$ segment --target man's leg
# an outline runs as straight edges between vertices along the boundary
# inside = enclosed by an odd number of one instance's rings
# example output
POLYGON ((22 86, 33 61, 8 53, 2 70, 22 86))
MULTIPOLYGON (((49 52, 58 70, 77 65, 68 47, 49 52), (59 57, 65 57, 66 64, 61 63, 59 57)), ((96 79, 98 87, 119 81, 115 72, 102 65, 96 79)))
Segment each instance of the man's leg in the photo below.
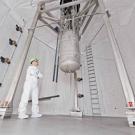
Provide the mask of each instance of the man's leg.
POLYGON ((24 88, 23 92, 19 106, 19 107, 18 111, 19 115, 18 117, 21 119, 28 118, 28 115, 26 115, 26 111, 29 98, 31 89, 31 87, 29 83, 25 83, 24 86, 24 88))
POLYGON ((38 87, 37 86, 33 88, 32 91, 32 117, 40 117, 43 115, 39 114, 39 110, 38 99, 39 92, 38 91, 38 87))

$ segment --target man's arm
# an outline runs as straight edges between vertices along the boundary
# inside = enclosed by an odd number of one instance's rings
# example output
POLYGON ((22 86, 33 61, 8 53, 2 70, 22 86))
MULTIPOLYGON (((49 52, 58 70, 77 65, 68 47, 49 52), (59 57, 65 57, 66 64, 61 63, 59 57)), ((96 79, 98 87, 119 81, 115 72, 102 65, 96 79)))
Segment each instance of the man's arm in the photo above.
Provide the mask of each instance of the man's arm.
POLYGON ((38 74, 38 78, 42 78, 43 76, 39 70, 38 74))

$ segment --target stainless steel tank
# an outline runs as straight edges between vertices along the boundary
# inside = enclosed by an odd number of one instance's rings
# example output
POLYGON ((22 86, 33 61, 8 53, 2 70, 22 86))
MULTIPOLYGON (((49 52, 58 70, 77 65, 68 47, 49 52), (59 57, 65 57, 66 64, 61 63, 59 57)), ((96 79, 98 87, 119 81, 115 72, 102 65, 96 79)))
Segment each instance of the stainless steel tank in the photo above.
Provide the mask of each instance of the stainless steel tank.
POLYGON ((70 73, 74 72, 80 68, 80 57, 79 42, 77 34, 75 33, 71 30, 64 32, 61 39, 60 44, 60 68, 63 72, 70 73))

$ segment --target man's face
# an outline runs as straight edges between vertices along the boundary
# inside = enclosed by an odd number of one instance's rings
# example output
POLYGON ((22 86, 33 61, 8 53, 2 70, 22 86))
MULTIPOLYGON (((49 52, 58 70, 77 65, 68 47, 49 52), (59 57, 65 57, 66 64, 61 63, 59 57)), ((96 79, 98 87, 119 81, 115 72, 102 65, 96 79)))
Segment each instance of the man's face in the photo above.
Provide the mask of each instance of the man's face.
POLYGON ((33 60, 32 65, 37 67, 39 64, 39 62, 38 61, 34 61, 33 60))

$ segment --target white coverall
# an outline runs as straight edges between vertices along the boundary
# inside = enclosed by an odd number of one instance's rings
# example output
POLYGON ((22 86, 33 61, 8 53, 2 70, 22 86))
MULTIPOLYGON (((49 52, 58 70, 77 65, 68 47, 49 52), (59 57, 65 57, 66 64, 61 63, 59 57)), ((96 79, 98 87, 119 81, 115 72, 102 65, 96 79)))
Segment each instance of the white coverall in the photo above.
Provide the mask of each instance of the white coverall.
POLYGON ((30 95, 32 98, 32 114, 35 115, 39 113, 38 98, 38 79, 43 77, 42 76, 42 75, 36 66, 29 66, 27 70, 26 80, 25 80, 23 93, 21 99, 19 106, 18 113, 19 111, 19 115, 24 115, 26 114, 26 110, 28 102, 30 95))

